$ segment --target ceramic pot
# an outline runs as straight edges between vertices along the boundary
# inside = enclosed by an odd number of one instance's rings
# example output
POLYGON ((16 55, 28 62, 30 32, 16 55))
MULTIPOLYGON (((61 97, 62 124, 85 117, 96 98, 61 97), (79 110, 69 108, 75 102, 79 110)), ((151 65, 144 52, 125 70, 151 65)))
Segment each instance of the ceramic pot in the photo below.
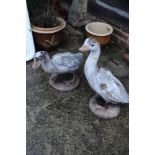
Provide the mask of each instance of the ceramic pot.
POLYGON ((110 41, 111 35, 113 31, 113 30, 112 26, 106 23, 100 22, 94 22, 87 24, 85 28, 86 29, 87 37, 92 37, 96 39, 101 45, 105 45, 110 41))
POLYGON ((52 49, 52 48, 56 46, 61 42, 63 35, 63 29, 65 28, 66 24, 66 23, 62 18, 58 17, 57 16, 58 22, 59 20, 60 25, 52 28, 45 28, 37 27, 33 25, 31 25, 34 39, 35 44, 38 50, 44 50, 48 51, 52 49))

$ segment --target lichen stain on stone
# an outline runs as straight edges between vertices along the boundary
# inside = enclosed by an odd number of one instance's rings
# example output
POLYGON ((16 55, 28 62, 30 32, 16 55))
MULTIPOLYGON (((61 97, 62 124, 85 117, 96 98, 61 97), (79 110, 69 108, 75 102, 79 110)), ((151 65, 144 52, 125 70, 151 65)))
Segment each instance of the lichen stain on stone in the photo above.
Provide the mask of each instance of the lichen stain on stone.
POLYGON ((106 90, 107 89, 107 85, 105 84, 100 84, 100 88, 103 90, 106 90))

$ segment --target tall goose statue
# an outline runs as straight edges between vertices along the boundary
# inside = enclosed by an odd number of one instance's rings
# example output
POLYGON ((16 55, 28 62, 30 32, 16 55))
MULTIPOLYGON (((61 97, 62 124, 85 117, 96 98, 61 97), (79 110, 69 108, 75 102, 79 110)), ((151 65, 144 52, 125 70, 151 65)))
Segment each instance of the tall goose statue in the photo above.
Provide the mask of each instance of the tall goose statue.
POLYGON ((35 53, 34 57, 34 61, 32 67, 34 69, 38 68, 41 64, 43 69, 46 73, 50 73, 51 75, 51 77, 49 79, 50 85, 56 89, 63 92, 70 91, 76 88, 79 84, 79 78, 77 74, 75 72, 79 67, 83 59, 82 53, 77 53, 75 54, 70 52, 58 53, 53 55, 51 59, 49 55, 46 51, 39 51, 35 53), (56 82, 58 77, 58 74, 64 74, 66 73, 71 73, 73 78, 70 80, 64 81, 66 80, 64 80, 60 82, 56 82))
POLYGON ((89 103, 89 107, 92 112, 99 117, 107 119, 109 118, 113 118, 119 115, 120 111, 120 108, 119 103, 122 103, 127 104, 129 101, 129 96, 121 82, 106 68, 102 67, 98 68, 97 64, 100 54, 100 46, 98 42, 95 39, 91 38, 87 38, 84 42, 83 46, 79 49, 79 50, 83 52, 86 51, 90 51, 90 53, 85 63, 84 70, 85 75, 88 82, 90 86, 96 93, 90 100, 89 103), (98 103, 99 99, 100 96, 105 102, 105 104, 98 103), (108 103, 112 103, 113 104, 108 104, 108 103))

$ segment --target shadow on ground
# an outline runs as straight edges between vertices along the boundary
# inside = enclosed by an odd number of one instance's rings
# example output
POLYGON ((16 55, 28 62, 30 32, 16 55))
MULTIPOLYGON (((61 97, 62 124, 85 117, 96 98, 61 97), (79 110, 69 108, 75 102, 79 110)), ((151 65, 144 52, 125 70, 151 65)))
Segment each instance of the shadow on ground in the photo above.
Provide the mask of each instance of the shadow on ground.
MULTIPOLYGON (((49 75, 45 73, 41 68, 35 71, 31 67, 33 62, 28 62, 26 68, 27 76, 26 75, 27 90, 27 155, 128 155, 128 109, 129 111, 128 105, 124 106, 123 104, 121 107, 121 111, 120 116, 114 119, 108 120, 100 119, 93 115, 88 108, 88 102, 90 98, 94 93, 90 88, 84 76, 82 66, 80 70, 81 81, 80 86, 75 90, 71 92, 67 93, 62 93, 58 92, 51 87, 48 82, 49 75)), ((102 54, 100 58, 99 65, 108 67, 123 83, 128 92, 128 67, 122 60, 122 56, 124 49, 119 45, 115 42, 111 41, 107 47, 102 47, 102 54), (111 59, 112 60, 118 63, 112 63, 111 59)), ((65 31, 64 39, 59 47, 56 51, 63 51, 67 50, 75 52, 82 45, 84 38, 83 34, 79 31, 75 30, 68 25, 65 31)), ((54 53, 50 53, 51 55, 54 53)))

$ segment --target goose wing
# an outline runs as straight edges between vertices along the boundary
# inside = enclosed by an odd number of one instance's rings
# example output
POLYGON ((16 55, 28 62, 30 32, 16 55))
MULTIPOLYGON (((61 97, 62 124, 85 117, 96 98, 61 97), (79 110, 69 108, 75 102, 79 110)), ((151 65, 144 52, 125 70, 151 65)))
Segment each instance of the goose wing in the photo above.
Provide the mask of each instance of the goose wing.
POLYGON ((70 52, 64 52, 66 53, 61 53, 55 54, 52 58, 52 60, 54 64, 68 67, 75 67, 79 66, 82 60, 82 54, 80 53, 74 54, 70 52))
POLYGON ((100 68, 98 72, 97 71, 97 76, 96 80, 97 86, 99 90, 99 92, 98 93, 106 100, 110 102, 114 102, 113 103, 117 102, 124 103, 128 103, 129 101, 128 95, 124 87, 120 81, 107 69, 105 68, 100 68))

